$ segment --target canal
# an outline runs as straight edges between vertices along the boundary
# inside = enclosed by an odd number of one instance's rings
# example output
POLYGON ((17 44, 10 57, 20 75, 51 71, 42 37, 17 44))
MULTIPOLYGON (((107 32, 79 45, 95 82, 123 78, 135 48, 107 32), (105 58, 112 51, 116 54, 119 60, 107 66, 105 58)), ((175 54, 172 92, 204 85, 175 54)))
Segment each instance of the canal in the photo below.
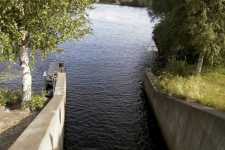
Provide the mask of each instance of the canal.
MULTIPOLYGON (((34 90, 39 90, 43 86, 42 75, 44 71, 48 69, 49 64, 56 62, 64 62, 66 67, 68 85, 67 90, 66 118, 64 146, 66 150, 166 150, 163 140, 153 114, 149 107, 145 96, 142 90, 142 84, 145 67, 150 66, 151 58, 152 57, 150 48, 153 44, 152 37, 153 24, 145 8, 136 8, 120 6, 98 4, 88 12, 93 32, 79 41, 69 41, 59 46, 65 50, 51 55, 45 60, 38 60, 38 64, 33 68, 33 82, 34 90)), ((4 83, 6 85, 17 85, 12 81, 4 83)), ((5 86, 2 82, 0 86, 5 86)))

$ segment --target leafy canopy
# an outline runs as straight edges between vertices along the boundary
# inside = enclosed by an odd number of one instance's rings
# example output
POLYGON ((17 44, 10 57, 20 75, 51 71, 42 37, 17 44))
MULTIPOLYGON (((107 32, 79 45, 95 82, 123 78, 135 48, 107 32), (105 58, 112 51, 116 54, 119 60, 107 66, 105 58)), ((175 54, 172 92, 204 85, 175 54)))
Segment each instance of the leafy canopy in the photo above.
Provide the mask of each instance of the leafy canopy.
POLYGON ((195 54, 203 53, 205 54, 207 62, 213 62, 213 60, 219 60, 223 56, 224 58, 225 48, 225 0, 151 0, 150 7, 153 14, 161 19, 161 21, 156 27, 154 33, 157 44, 162 53, 166 55, 171 54, 177 54, 181 50, 190 51, 190 53, 197 53, 195 54))
POLYGON ((9 60, 14 61, 18 58, 19 48, 22 43, 22 39, 24 32, 28 33, 28 39, 27 44, 30 49, 34 51, 38 49, 42 50, 44 52, 54 49, 58 44, 68 39, 72 38, 77 39, 81 37, 86 34, 89 30, 89 28, 86 14, 85 13, 85 9, 91 4, 91 0, 1 0, 0 3, 0 61, 9 60))

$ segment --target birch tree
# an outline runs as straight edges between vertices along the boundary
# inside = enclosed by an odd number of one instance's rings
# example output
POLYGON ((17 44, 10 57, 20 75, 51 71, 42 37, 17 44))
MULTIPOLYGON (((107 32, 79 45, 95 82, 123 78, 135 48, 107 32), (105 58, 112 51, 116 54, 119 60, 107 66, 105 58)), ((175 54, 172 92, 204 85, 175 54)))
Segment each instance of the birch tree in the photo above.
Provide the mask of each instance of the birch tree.
POLYGON ((0 61, 10 61, 19 62, 22 69, 23 101, 24 102, 31 100, 32 88, 32 81, 31 70, 29 65, 29 61, 30 57, 34 54, 37 49, 44 53, 48 52, 54 49, 58 44, 63 42, 69 39, 77 39, 89 32, 89 28, 87 18, 85 11, 90 5, 92 3, 88 0, 1 0, 0 3, 0 61))

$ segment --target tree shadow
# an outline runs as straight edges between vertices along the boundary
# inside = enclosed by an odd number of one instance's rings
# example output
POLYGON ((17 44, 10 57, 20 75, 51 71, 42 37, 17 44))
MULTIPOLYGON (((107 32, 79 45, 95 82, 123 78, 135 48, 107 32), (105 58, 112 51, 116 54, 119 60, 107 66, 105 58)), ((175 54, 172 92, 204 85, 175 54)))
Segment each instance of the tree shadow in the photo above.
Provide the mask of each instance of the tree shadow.
POLYGON ((31 122, 34 118, 35 116, 34 114, 30 114, 32 115, 28 116, 22 120, 17 124, 12 127, 1 133, 0 134, 0 150, 5 150, 9 149, 9 148, 16 140, 21 134, 25 129, 31 122))

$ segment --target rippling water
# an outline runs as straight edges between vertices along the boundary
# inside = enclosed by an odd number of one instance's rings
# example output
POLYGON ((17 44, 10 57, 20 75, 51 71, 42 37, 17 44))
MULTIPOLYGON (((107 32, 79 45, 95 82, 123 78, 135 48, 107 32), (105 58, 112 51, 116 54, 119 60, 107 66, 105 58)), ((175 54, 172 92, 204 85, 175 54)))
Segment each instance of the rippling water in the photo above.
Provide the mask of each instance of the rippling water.
POLYGON ((65 48, 61 54, 53 54, 49 56, 47 60, 37 65, 33 72, 34 76, 34 81, 33 85, 35 90, 40 90, 43 84, 41 76, 44 70, 47 70, 49 63, 59 61, 64 62, 66 67, 68 82, 67 102, 66 109, 65 144, 65 150, 165 150, 155 119, 149 108, 141 88, 145 68, 150 65, 151 57, 151 51, 148 49, 153 45, 152 40, 152 28, 154 24, 151 22, 146 10, 142 8, 135 8, 122 6, 102 5, 95 5, 95 9, 89 11, 89 15, 92 25, 93 33, 78 42, 69 41, 59 47, 65 48))

